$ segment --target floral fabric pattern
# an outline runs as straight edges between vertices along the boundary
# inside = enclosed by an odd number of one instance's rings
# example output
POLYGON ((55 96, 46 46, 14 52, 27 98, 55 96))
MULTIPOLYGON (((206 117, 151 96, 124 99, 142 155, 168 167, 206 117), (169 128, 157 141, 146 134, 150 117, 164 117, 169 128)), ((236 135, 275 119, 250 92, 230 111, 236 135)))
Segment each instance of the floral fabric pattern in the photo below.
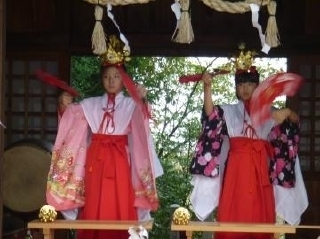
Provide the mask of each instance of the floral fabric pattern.
POLYGON ((66 197, 70 200, 74 200, 79 202, 83 202, 84 198, 84 177, 77 177, 73 175, 73 171, 75 166, 74 154, 66 149, 66 152, 62 152, 62 153, 58 150, 54 150, 52 153, 52 165, 50 177, 49 176, 48 180, 51 184, 51 189, 57 193, 59 197, 66 197))
POLYGON ((84 196, 85 192, 84 185, 84 168, 86 159, 87 147, 87 130, 88 125, 83 114, 82 107, 78 104, 73 104, 68 107, 60 121, 58 133, 56 139, 56 141, 52 150, 51 164, 47 180, 47 189, 46 193, 47 203, 55 207, 58 211, 71 209, 81 207, 84 205, 84 196))
MULTIPOLYGON (((219 162, 220 164, 219 156, 220 154, 224 136, 228 135, 227 126, 224 117, 223 109, 219 106, 215 106, 211 116, 207 116, 203 110, 201 119, 202 127, 202 131, 196 145, 194 155, 193 155, 189 169, 190 173, 196 175, 203 175, 209 177, 217 177, 219 174, 219 162)), ((273 149, 273 155, 270 160, 269 171, 269 176, 270 180, 273 184, 282 186, 288 188, 295 187, 295 160, 297 156, 299 140, 299 125, 285 120, 282 124, 273 127, 268 137, 273 149)))
POLYGON ((295 161, 297 156, 299 141, 299 124, 290 122, 285 120, 281 125, 278 125, 273 128, 269 136, 270 142, 274 149, 274 157, 270 161, 270 179, 273 184, 280 185, 284 187, 289 188, 294 187, 296 181, 294 167, 295 169, 295 161))
POLYGON ((210 177, 217 177, 219 174, 219 157, 223 140, 223 135, 227 134, 226 124, 223 118, 223 110, 217 105, 210 116, 206 116, 205 112, 203 110, 201 120, 202 126, 202 130, 201 135, 197 143, 190 167, 189 168, 191 174, 199 174, 204 175, 210 177))

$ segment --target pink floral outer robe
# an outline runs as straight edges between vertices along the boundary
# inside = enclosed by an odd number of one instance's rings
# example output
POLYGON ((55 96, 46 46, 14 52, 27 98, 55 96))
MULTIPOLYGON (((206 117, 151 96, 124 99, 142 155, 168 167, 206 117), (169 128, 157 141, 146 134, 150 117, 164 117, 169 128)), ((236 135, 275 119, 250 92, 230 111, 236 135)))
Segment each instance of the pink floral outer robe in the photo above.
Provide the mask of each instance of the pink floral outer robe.
MULTIPOLYGON (((58 132, 52 155, 52 161, 48 176, 47 191, 46 195, 48 204, 52 205, 59 211, 68 210, 78 208, 83 206, 85 197, 84 184, 85 177, 84 170, 88 140, 88 133, 89 127, 81 106, 78 104, 73 104, 66 110, 60 123, 58 132)), ((151 138, 148 119, 144 118, 140 108, 136 107, 132 115, 131 132, 128 136, 131 160, 132 181, 136 196, 135 205, 138 209, 147 210, 156 210, 158 207, 158 198, 155 183, 155 177, 159 176, 163 173, 161 165, 157 161, 154 149, 151 143, 151 138)))

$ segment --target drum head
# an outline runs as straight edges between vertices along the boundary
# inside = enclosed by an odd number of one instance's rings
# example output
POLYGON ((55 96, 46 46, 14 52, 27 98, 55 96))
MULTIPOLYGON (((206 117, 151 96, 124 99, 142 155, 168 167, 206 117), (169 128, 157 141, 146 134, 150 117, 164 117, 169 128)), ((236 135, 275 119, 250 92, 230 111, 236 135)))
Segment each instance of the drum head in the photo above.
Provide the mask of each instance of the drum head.
POLYGON ((23 140, 12 145, 4 150, 3 171, 3 202, 5 206, 14 211, 21 212, 31 212, 40 209, 46 202, 46 189, 47 177, 51 160, 51 152, 52 144, 35 140, 23 140))

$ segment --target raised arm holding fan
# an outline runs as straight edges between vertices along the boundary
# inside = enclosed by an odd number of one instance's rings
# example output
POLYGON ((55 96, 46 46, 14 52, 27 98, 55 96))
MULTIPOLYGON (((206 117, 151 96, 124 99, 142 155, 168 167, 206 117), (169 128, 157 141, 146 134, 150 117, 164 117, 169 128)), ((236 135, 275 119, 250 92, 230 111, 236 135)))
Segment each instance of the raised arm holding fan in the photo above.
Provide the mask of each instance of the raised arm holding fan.
MULTIPOLYGON (((192 183, 194 187, 191 196, 191 202, 197 216, 200 220, 206 219, 213 210, 217 208, 217 221, 222 222, 276 223, 276 216, 279 216, 289 224, 296 224, 300 222, 300 218, 308 204, 307 196, 302 177, 297 153, 299 128, 298 117, 296 113, 288 108, 282 109, 275 109, 271 107, 273 97, 285 93, 295 93, 301 84, 301 76, 281 74, 276 76, 277 81, 268 80, 269 87, 263 91, 264 84, 259 82, 260 75, 253 64, 253 53, 240 48, 240 53, 234 62, 236 66, 235 77, 236 95, 239 100, 236 104, 215 105, 212 99, 212 74, 204 73, 201 78, 204 90, 204 103, 201 122, 202 126, 202 133, 198 140, 190 166, 190 171, 193 176, 192 183), (255 121, 256 125, 251 124, 254 116, 262 114, 262 118, 255 121), (289 79, 279 84, 278 79, 289 79), (255 92, 261 92, 258 97, 255 92), (262 109, 267 110, 267 114, 262 109)), ((263 239, 272 239, 274 235, 268 234, 253 233, 216 232, 214 239, 238 239, 242 238, 263 239)))

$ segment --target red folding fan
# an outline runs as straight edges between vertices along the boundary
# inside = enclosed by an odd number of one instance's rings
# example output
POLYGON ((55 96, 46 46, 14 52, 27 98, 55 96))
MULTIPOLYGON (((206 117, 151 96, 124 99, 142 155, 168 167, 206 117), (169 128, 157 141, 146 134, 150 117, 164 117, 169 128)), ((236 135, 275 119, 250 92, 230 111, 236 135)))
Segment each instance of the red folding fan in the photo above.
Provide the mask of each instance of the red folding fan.
POLYGON ((288 96, 294 96, 299 89, 303 85, 304 79, 300 75, 292 73, 278 73, 268 77, 268 78, 261 82, 254 92, 251 99, 250 110, 250 115, 252 123, 255 126, 261 125, 263 123, 270 117, 271 111, 271 107, 273 102, 276 97, 285 95, 288 96))
MULTIPOLYGON (((179 78, 179 82, 182 83, 184 83, 197 82, 201 80, 203 73, 199 73, 199 74, 188 75, 184 75, 179 78)), ((213 77, 217 75, 223 74, 227 74, 231 72, 227 70, 217 69, 213 69, 215 70, 211 73, 213 77)))
POLYGON ((59 88, 67 92, 73 96, 75 97, 80 96, 80 93, 78 92, 67 84, 66 82, 53 75, 49 74, 49 73, 44 71, 40 69, 39 69, 34 72, 38 79, 48 84, 59 88))

